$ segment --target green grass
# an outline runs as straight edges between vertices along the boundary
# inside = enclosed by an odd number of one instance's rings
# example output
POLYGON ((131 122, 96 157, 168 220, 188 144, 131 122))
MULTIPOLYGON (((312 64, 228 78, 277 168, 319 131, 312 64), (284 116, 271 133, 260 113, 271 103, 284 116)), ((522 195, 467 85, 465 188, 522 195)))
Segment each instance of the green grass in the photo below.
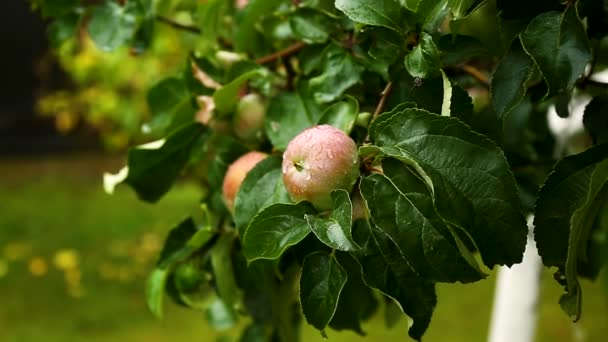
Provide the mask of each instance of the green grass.
MULTIPOLYGON (((53 160, 17 160, 0 162, 0 341, 190 341, 194 340, 213 341, 220 335, 208 328, 201 313, 177 307, 167 302, 165 318, 159 321, 152 317, 145 306, 144 283, 164 238, 170 228, 190 212, 200 193, 192 184, 179 184, 155 206, 140 202, 128 188, 119 188, 114 196, 104 194, 101 187, 101 171, 118 169, 120 162, 110 159, 72 157, 53 160)), ((439 303, 425 341, 482 341, 486 339, 491 309, 494 280, 493 274, 489 279, 472 285, 442 285, 438 287, 439 303)), ((600 284, 584 282, 584 310, 581 322, 574 326, 560 310, 556 302, 561 290, 553 282, 549 273, 545 271, 540 302, 537 341, 604 341, 608 333, 608 305, 600 284), (581 331, 587 339, 575 340, 574 334, 581 331)), ((361 338, 352 333, 329 331, 329 341, 383 341, 406 340, 406 319, 393 329, 386 330, 380 316, 364 325, 369 337, 361 338)), ((322 341, 320 334, 309 327, 304 327, 304 341, 322 341)))

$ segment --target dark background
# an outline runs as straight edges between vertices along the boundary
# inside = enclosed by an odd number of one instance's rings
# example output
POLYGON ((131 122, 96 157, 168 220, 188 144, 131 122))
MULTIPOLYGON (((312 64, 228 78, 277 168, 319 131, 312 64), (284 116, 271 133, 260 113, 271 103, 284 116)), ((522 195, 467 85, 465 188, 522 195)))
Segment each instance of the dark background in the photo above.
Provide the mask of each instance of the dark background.
POLYGON ((51 89, 66 88, 70 86, 69 80, 53 57, 46 40, 46 24, 38 13, 32 11, 30 3, 25 0, 3 0, 0 14, 0 155, 20 155, 51 154, 98 149, 97 141, 89 128, 81 127, 68 135, 61 135, 56 132, 53 117, 40 117, 35 110, 37 96, 51 89))

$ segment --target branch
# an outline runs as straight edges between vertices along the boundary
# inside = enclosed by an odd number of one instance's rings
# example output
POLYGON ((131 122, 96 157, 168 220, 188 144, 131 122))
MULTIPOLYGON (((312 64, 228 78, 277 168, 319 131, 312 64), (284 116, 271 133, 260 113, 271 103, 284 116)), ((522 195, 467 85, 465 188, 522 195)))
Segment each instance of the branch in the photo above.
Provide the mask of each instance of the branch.
POLYGON ((306 44, 302 42, 298 42, 282 50, 280 50, 269 55, 261 57, 254 61, 258 64, 265 64, 273 61, 282 57, 288 56, 300 50, 306 46, 306 44))
POLYGON ((463 66, 459 66, 459 69, 471 76, 481 83, 482 85, 488 89, 490 88, 490 81, 488 76, 476 68, 472 66, 468 65, 461 65, 463 66))
POLYGON ((370 122, 374 120, 383 110, 388 96, 390 93, 392 89, 393 84, 392 81, 389 81, 384 88, 381 93, 381 97, 379 101, 371 119, 370 122))
POLYGON ((168 25, 172 27, 177 29, 186 31, 195 34, 201 34, 201 32, 200 28, 193 26, 182 24, 171 19, 163 16, 157 15, 156 20, 160 22, 168 25))
MULTIPOLYGON (((383 111, 387 98, 391 91, 393 86, 393 82, 389 81, 386 85, 385 87, 380 94, 381 95, 380 99, 372 116, 369 121, 370 123, 383 111)), ((370 140, 369 129, 368 132, 364 140, 365 142, 369 142, 370 140)))

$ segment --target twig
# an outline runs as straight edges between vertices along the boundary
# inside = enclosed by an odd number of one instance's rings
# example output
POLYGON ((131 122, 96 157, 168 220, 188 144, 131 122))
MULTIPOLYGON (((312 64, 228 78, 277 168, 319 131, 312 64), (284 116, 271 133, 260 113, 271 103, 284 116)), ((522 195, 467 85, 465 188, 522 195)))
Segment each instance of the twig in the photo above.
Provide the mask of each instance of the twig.
MULTIPOLYGON (((369 121, 370 123, 383 111, 387 98, 391 91, 393 86, 393 82, 389 81, 386 85, 385 87, 380 94, 381 95, 380 99, 372 116, 369 121)), ((368 132, 364 140, 364 142, 370 142, 370 137, 369 130, 368 128, 368 132)))
POLYGON ((258 64, 265 64, 273 61, 279 58, 287 56, 292 54, 298 51, 306 46, 306 44, 302 42, 298 42, 282 50, 280 50, 269 55, 261 57, 254 61, 258 64))
POLYGON ((371 119, 370 122, 374 120, 383 110, 388 96, 390 93, 392 89, 393 83, 392 81, 389 81, 384 88, 381 93, 381 97, 379 101, 371 119))
POLYGON ((197 34, 201 34, 201 30, 197 27, 184 24, 175 21, 169 18, 163 16, 157 15, 156 18, 158 21, 168 25, 174 28, 186 31, 192 33, 197 34))
POLYGON ((490 81, 487 75, 482 72, 476 68, 472 66, 468 65, 463 65, 459 67, 460 69, 474 78, 478 81, 485 87, 489 89, 490 87, 490 81))

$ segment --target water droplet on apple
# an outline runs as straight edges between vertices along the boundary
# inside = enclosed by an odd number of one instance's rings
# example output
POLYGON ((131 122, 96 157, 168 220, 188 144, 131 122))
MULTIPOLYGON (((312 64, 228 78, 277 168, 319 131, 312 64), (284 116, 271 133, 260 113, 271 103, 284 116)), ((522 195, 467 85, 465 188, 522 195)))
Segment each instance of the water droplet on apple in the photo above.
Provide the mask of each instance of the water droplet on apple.
POLYGON ((334 155, 332 151, 330 150, 327 151, 327 156, 329 159, 333 159, 334 157, 334 155))

